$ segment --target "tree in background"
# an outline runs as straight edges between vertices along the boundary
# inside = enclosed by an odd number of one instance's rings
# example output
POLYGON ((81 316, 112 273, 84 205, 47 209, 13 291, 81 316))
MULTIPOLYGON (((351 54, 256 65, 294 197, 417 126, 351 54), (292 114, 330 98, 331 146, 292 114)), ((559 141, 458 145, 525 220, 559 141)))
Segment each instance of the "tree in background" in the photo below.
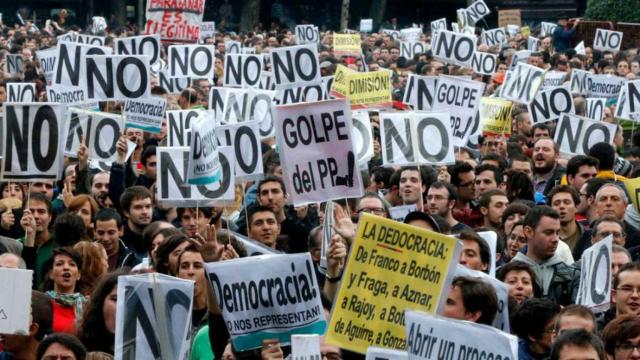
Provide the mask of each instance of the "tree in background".
POLYGON ((591 20, 609 21, 616 22, 631 22, 636 23, 640 22, 640 0, 588 0, 585 17, 591 20))

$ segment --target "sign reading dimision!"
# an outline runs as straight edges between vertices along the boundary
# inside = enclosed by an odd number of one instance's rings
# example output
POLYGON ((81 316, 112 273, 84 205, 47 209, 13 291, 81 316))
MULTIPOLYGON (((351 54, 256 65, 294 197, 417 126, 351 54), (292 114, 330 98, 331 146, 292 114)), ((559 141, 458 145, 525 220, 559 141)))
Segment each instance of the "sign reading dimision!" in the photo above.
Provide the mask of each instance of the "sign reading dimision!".
POLYGON ((161 40, 169 42, 194 43, 198 42, 200 35, 200 25, 202 21, 205 4, 205 0, 151 0, 147 1, 145 35, 160 34, 161 40))

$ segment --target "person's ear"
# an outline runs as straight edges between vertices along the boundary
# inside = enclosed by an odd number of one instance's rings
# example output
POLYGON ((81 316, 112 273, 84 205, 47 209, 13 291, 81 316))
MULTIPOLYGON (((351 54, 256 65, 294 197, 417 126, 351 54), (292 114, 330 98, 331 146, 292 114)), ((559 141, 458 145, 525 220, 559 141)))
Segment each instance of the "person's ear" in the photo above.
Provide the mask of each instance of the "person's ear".
POLYGON ((118 230, 119 237, 122 237, 124 233, 124 228, 122 225, 118 230))
POLYGON ((484 216, 486 216, 488 213, 488 208, 487 208, 483 206, 481 206, 480 209, 481 214, 484 216))
POLYGON ((466 320, 473 322, 477 322, 480 317, 482 316, 482 312, 481 311, 478 311, 474 312, 467 312, 466 315, 466 320))
POLYGON ((456 201, 454 200, 450 200, 448 206, 449 209, 453 209, 455 207, 456 201))
POLYGON ((35 322, 31 322, 30 326, 29 327, 29 336, 31 337, 35 337, 39 330, 39 324, 35 322))
POLYGON ((533 236, 534 231, 533 230, 529 225, 525 225, 523 228, 523 230, 524 234, 527 239, 531 239, 533 236))

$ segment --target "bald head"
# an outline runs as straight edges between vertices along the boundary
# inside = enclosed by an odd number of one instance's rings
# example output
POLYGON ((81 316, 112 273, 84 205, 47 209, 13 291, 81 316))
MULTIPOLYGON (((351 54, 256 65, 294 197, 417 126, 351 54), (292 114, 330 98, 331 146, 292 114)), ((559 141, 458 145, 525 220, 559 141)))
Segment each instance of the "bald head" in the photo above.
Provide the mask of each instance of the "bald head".
POLYGON ((23 259, 20 257, 12 253, 5 253, 0 255, 0 268, 7 268, 26 269, 26 265, 23 259))

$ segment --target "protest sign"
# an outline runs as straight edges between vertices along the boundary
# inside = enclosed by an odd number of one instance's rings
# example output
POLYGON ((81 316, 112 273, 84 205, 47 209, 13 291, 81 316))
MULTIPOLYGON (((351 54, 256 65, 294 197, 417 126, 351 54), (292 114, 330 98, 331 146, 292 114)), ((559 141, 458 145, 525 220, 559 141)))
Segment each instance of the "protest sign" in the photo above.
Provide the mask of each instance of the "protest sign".
POLYGON ((127 99, 125 102, 124 112, 126 121, 125 126, 127 128, 137 128, 152 133, 160 133, 167 101, 161 97, 152 97, 147 99, 127 99))
POLYGON ((636 211, 640 211, 640 197, 640 178, 634 178, 630 179, 623 180, 626 189, 631 199, 636 211))
POLYGON ((628 119, 631 118, 627 93, 627 86, 622 86, 620 93, 619 93, 614 114, 614 118, 624 118, 628 119))
POLYGON ((235 349, 239 351, 260 348, 264 339, 278 339, 282 345, 290 344, 291 335, 304 334, 324 334, 327 326, 321 301, 321 296, 310 253, 287 255, 264 255, 205 264, 205 268, 235 349), (260 269, 260 271, 248 272, 241 270, 246 268, 260 269))
POLYGON ((591 74, 589 73, 586 78, 586 85, 587 97, 592 97, 611 98, 618 97, 621 89, 626 81, 625 77, 620 77, 611 75, 599 74, 591 74))
MULTIPOLYGON (((491 255, 498 253, 497 248, 497 241, 498 243, 497 233, 493 231, 479 231, 478 234, 481 238, 483 238, 489 247, 491 255)), ((496 256, 492 255, 488 271, 488 274, 493 277, 495 277, 496 265, 496 256)), ((506 295, 505 298, 506 300, 506 295)), ((504 330, 507 331, 509 330, 504 330)))
POLYGON ((390 218, 394 220, 395 221, 402 223, 403 222, 405 217, 411 212, 416 211, 418 210, 416 204, 413 204, 409 205, 402 205, 389 208, 389 212, 390 218))
POLYGON ((81 34, 80 33, 76 34, 75 42, 81 43, 82 44, 86 44, 98 46, 105 46, 106 38, 107 37, 99 36, 94 36, 85 34, 81 34))
MULTIPOLYGON (((346 84, 347 84, 345 97, 349 100, 352 109, 362 109, 371 108, 375 109, 392 107, 392 101, 391 90, 392 92, 390 73, 384 70, 378 71, 361 73, 355 72, 348 73, 346 77, 346 84)), ((338 94, 334 96, 340 97, 338 94)))
POLYGON ((295 34, 296 44, 302 45, 303 44, 316 44, 320 42, 320 36, 318 27, 311 24, 306 25, 296 25, 295 30, 295 34))
POLYGON ((258 87, 261 77, 263 59, 263 55, 245 54, 225 54, 224 71, 224 87, 258 87))
POLYGON ((401 33, 400 35, 400 31, 392 29, 382 29, 382 33, 389 36, 395 41, 399 39, 400 39, 401 33))
POLYGON ((118 55, 145 55, 149 57, 149 63, 152 65, 156 64, 160 59, 161 55, 160 35, 156 34, 148 35, 119 38, 115 38, 115 53, 118 55))
POLYGON ((486 30, 482 32, 482 39, 483 43, 489 46, 501 45, 507 42, 507 36, 504 28, 494 28, 496 29, 486 30))
POLYGON ((457 17, 456 15, 457 24, 459 29, 463 29, 468 26, 472 26, 476 25, 472 18, 468 16, 466 9, 457 9, 456 12, 457 17))
POLYGON ((339 291, 335 298, 333 312, 327 335, 327 342, 349 350, 365 354, 368 346, 377 346, 400 350, 406 349, 404 325, 405 321, 405 309, 416 309, 435 313, 443 306, 458 259, 461 246, 455 238, 366 213, 361 213, 356 237, 350 252, 339 291))
POLYGON ((393 350, 380 347, 368 347, 365 360, 408 360, 408 353, 403 350, 393 350))
POLYGON ((606 105, 606 100, 608 99, 602 98, 586 98, 586 112, 585 116, 593 120, 600 121, 604 119, 604 109, 606 105))
POLYGON ((199 38, 200 42, 202 42, 208 38, 214 38, 216 25, 214 21, 210 21, 208 22, 204 22, 200 23, 200 34, 199 38))
POLYGON ((486 75, 492 75, 495 73, 497 66, 497 56, 494 54, 479 52, 475 52, 472 58, 471 67, 475 73, 486 75))
POLYGON ((410 28, 400 29, 401 36, 401 40, 405 42, 416 42, 420 41, 422 33, 422 28, 420 27, 414 27, 410 28))
POLYGON ((440 357, 450 359, 463 359, 467 358, 511 360, 518 359, 518 338, 506 332, 501 331, 489 326, 461 320, 433 316, 429 314, 417 311, 405 311, 407 348, 409 359, 434 359, 440 357))
POLYGON ((56 36, 57 41, 58 43, 63 42, 75 42, 77 36, 77 32, 73 31, 69 31, 61 35, 56 36))
POLYGON ((317 50, 317 46, 313 44, 302 45, 278 48, 272 49, 270 53, 272 65, 272 71, 275 84, 280 85, 298 84, 305 82, 320 81, 320 69, 317 50))
POLYGON ((0 299, 0 334, 11 334, 28 335, 30 326, 31 302, 31 291, 33 279, 33 270, 16 269, 0 267, 0 288, 6 289, 0 299))
POLYGON ((517 35, 520 30, 520 25, 519 25, 510 24, 506 25, 507 32, 511 37, 515 37, 517 35))
POLYGON ((413 110, 422 111, 430 111, 432 108, 436 85, 438 80, 438 76, 425 76, 410 74, 407 83, 404 94, 403 103, 410 105, 413 110))
POLYGON ((337 56, 358 56, 362 53, 361 42, 360 34, 343 34, 333 33, 333 44, 334 54, 337 56))
POLYGON ((520 26, 522 22, 521 21, 521 9, 510 9, 508 10, 498 10, 498 26, 502 28, 506 27, 508 25, 515 25, 520 26))
POLYGON ((272 73, 269 71, 262 71, 261 80, 259 85, 258 88, 264 90, 275 90, 276 88, 275 84, 272 80, 272 73))
POLYGON ((5 54, 6 67, 5 71, 12 76, 21 76, 24 69, 24 59, 21 54, 5 54))
POLYGON ((229 147, 218 147, 222 174, 219 182, 209 185, 188 185, 186 178, 187 174, 190 148, 186 146, 177 146, 175 147, 157 147, 157 191, 156 198, 159 203, 166 206, 179 206, 183 207, 196 206, 223 206, 234 201, 235 195, 235 181, 233 169, 233 150, 229 147))
POLYGON ((263 170, 263 166, 260 139, 260 130, 258 121, 249 121, 236 124, 219 126, 215 127, 217 139, 220 146, 227 146, 232 147, 234 156, 233 161, 235 164, 235 168, 234 172, 236 177, 246 180, 262 178, 263 170))
POLYGON ((447 76, 439 76, 438 82, 435 89, 435 95, 432 110, 438 112, 446 112, 450 114, 451 118, 451 126, 453 130, 453 144, 457 146, 464 146, 471 135, 479 128, 479 124, 474 122, 479 122, 479 109, 481 98, 484 92, 485 84, 480 82, 447 76))
POLYGON ((356 157, 351 134, 352 122, 350 109, 345 99, 277 106, 274 109, 276 128, 276 138, 281 157, 285 183, 291 201, 295 206, 307 203, 362 196, 360 173, 357 168, 356 157))
POLYGON ((185 358, 190 346, 190 335, 194 288, 194 281, 181 279, 158 273, 120 276, 117 283, 117 297, 115 327, 115 358, 120 359, 174 359, 185 358))
POLYGON ((373 133, 369 113, 365 111, 354 111, 352 114, 353 129, 352 127, 352 136, 357 162, 360 166, 366 166, 369 160, 374 156, 373 141, 373 133))
POLYGON ((479 22, 481 20, 490 13, 490 11, 486 3, 482 0, 477 0, 465 9, 468 17, 475 23, 479 22))
POLYGON ((91 31, 94 35, 107 29, 107 25, 106 20, 104 17, 100 16, 93 16, 92 19, 91 31))
POLYGON ((275 92, 274 103, 278 105, 282 105, 306 102, 312 102, 331 99, 330 91, 333 80, 332 78, 325 77, 319 82, 306 82, 299 84, 277 86, 275 92))
POLYGON ((512 56, 510 66, 509 64, 508 70, 514 70, 519 63, 528 63, 528 60, 531 55, 532 52, 529 50, 521 50, 519 51, 518 51, 512 56))
POLYGON ((475 36, 462 34, 446 30, 438 31, 438 34, 432 47, 433 56, 439 60, 463 66, 470 66, 474 52, 476 51, 476 40, 475 36))
POLYGON ((181 94, 181 92, 190 86, 191 80, 190 78, 173 78, 168 76, 166 69, 161 69, 158 74, 158 85, 166 89, 169 94, 176 95, 181 94))
POLYGON ((85 110, 77 108, 68 108, 66 116, 66 140, 64 143, 64 151, 65 155, 76 156, 76 152, 79 146, 82 137, 88 148, 88 159, 102 163, 101 167, 109 169, 111 165, 117 158, 117 142, 120 134, 124 132, 124 121, 121 115, 109 113, 85 110))
POLYGON ((540 36, 544 36, 543 37, 552 35, 555 29, 558 25, 556 23, 546 22, 542 21, 544 22, 541 22, 541 27, 540 36))
POLYGON ((36 57, 40 64, 42 71, 44 74, 47 86, 51 86, 53 81, 54 73, 54 68, 58 52, 57 48, 51 48, 43 50, 36 51, 36 57))
POLYGON ((341 97, 339 98, 345 97, 348 91, 347 79, 348 75, 354 73, 358 73, 356 71, 349 68, 338 63, 334 77, 334 80, 331 87, 331 94, 335 97, 341 97))
MULTIPOLYGON (((468 277, 479 278, 493 287, 496 293, 498 303, 496 315, 491 325, 498 329, 510 333, 509 304, 509 287, 503 282, 495 278, 495 256, 492 256, 493 260, 493 272, 490 272, 490 275, 483 272, 470 269, 463 265, 458 264, 455 272, 455 276, 464 276, 468 277)), ((495 254, 495 246, 497 239, 496 234, 492 232, 494 236, 492 239, 494 239, 492 253, 495 254)), ((486 235, 482 239, 487 239, 486 235)))
POLYGON ((577 54, 580 55, 586 56, 586 51, 584 43, 584 41, 582 41, 574 48, 577 54))
POLYGON ((227 40, 224 42, 225 50, 225 54, 234 53, 240 53, 241 51, 242 45, 240 42, 231 40, 227 40))
POLYGON ((445 30, 447 29, 447 25, 446 18, 442 18, 435 20, 430 23, 431 32, 434 33, 440 30, 445 30))
POLYGON ((168 49, 168 68, 170 77, 187 77, 212 79, 214 75, 215 57, 215 47, 208 45, 171 45, 168 49))
POLYGON ((380 120, 380 130, 383 164, 387 165, 450 164, 455 162, 454 153, 454 140, 450 123, 450 114, 445 112, 436 113, 414 112, 381 112, 379 116, 380 120))
POLYGON ((628 109, 629 114, 633 114, 640 113, 640 80, 634 80, 632 81, 628 81, 623 85, 626 89, 627 101, 626 105, 628 109))
POLYGON ((528 105, 534 98, 539 88, 543 81, 544 74, 544 70, 528 64, 522 63, 518 63, 510 76, 503 84, 501 95, 503 98, 528 105))
POLYGON ((216 115, 216 123, 230 124, 247 121, 258 121, 260 128, 260 138, 275 137, 275 128, 271 108, 275 93, 274 91, 250 89, 243 89, 221 88, 212 87, 210 90, 209 103, 210 108, 214 110, 216 115))
POLYGON ((563 113, 571 114, 575 114, 575 107, 569 86, 562 86, 540 91, 529 105, 529 113, 533 124, 545 122, 558 119, 563 113))
POLYGON ((7 83, 6 86, 7 93, 6 94, 6 102, 25 103, 37 102, 36 95, 36 90, 35 83, 7 83))
POLYGON ((566 155, 585 155, 589 153, 589 149, 597 143, 604 142, 612 144, 617 130, 617 124, 613 124, 601 121, 597 121, 574 115, 566 114, 562 114, 558 123, 555 134, 555 143, 559 145, 561 154, 566 155))
POLYGON ((147 2, 145 32, 146 35, 155 34, 160 34, 162 41, 192 43, 198 42, 200 34, 200 25, 202 22, 205 5, 205 1, 200 0, 196 1, 173 1, 153 0, 147 2))
POLYGON ((82 78, 86 73, 86 85, 80 88, 86 92, 86 97, 87 101, 96 101, 119 100, 146 98, 150 97, 150 71, 149 58, 146 56, 108 55, 92 55, 85 58, 85 62, 81 64, 80 69, 82 78))
POLYGON ((567 78, 567 73, 558 71, 547 71, 544 76, 544 80, 539 90, 544 90, 558 87, 562 86, 567 78))
POLYGON ((212 118, 207 117, 206 113, 202 113, 192 121, 190 125, 191 131, 191 138, 187 182, 192 185, 206 185, 218 182, 221 176, 221 167, 218 152, 218 142, 215 129, 215 123, 212 118))
POLYGON ((244 47, 242 48, 241 49, 241 53, 244 54, 256 54, 256 48, 254 47, 244 47))
POLYGON ((360 32, 372 32, 373 24, 373 20, 371 19, 361 19, 359 28, 360 32))
POLYGON ((511 132, 511 116, 512 102, 510 101, 497 98, 485 97, 481 98, 480 111, 480 117, 482 125, 482 133, 486 135, 510 136, 511 132))
POLYGON ((63 156, 62 151, 63 141, 66 137, 66 129, 64 125, 64 116, 66 109, 64 105, 49 103, 5 103, 4 108, 4 118, 2 122, 2 157, 3 161, 2 174, 3 181, 34 181, 39 180, 48 181, 57 179, 63 165, 63 156))
POLYGON ((326 201, 324 209, 324 218, 322 222, 322 238, 320 252, 320 260, 318 266, 318 271, 325 275, 327 274, 327 254, 330 244, 332 238, 334 233, 334 211, 335 205, 333 201, 326 201))
POLYGON ((590 74, 590 72, 582 70, 576 69, 572 69, 570 81, 572 94, 578 94, 587 95, 587 78, 590 74))
POLYGON ((402 41, 400 44, 400 56, 409 59, 413 59, 417 55, 425 53, 428 49, 428 45, 424 42, 419 42, 421 41, 414 42, 402 41))
POLYGON ((534 37, 530 36, 527 39, 527 49, 533 52, 537 51, 538 49, 538 39, 534 37))
POLYGON ((623 32, 614 31, 602 29, 598 28, 596 31, 593 44, 593 49, 603 51, 618 52, 622 44, 623 32))
MULTIPOLYGON (((583 252, 581 259, 581 267, 579 288, 576 303, 591 309, 595 313, 605 311, 609 309, 611 301, 611 282, 612 254, 613 236, 609 234, 606 238, 597 242, 583 252)), ((617 291, 622 291, 618 288, 617 291)))
POLYGON ((312 335, 291 335, 291 356, 292 360, 311 360, 318 359, 322 358, 320 348, 320 336, 316 334, 312 335))

